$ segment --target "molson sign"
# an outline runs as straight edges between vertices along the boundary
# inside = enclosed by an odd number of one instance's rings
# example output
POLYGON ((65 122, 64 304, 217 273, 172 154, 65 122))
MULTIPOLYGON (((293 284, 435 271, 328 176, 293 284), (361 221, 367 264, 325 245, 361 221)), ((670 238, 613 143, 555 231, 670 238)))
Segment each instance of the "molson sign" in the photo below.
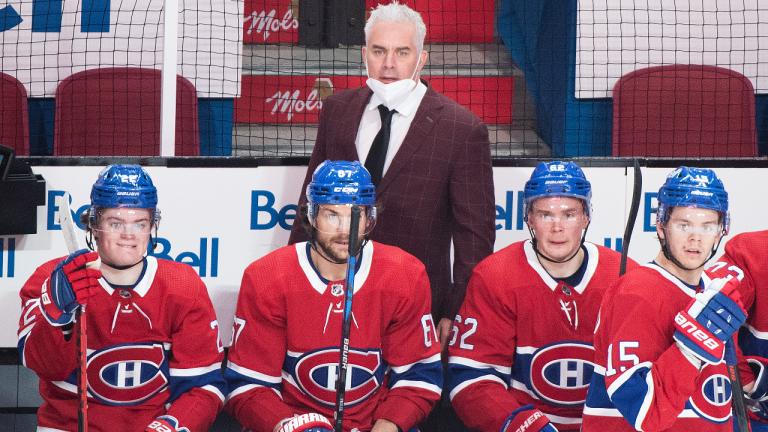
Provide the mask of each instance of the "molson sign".
MULTIPOLYGON (((493 41, 493 29, 495 5, 495 0, 472 1, 468 0, 458 0, 444 3, 443 0, 406 0, 401 2, 420 12, 427 27, 426 42, 449 43, 489 43, 493 41)), ((248 43, 298 43, 298 18, 299 0, 246 0, 244 8, 245 13, 243 23, 243 42, 248 43)), ((387 4, 390 0, 366 0, 366 10, 369 11, 381 3, 387 4)))
POLYGON ((298 42, 298 0, 258 0, 254 1, 246 0, 245 5, 245 16, 243 22, 243 42, 248 43, 293 43, 298 42))
MULTIPOLYGON (((234 121, 240 123, 317 123, 323 101, 335 91, 342 89, 364 86, 367 78, 359 76, 242 76, 242 96, 234 101, 234 121)), ((513 77, 462 77, 432 76, 426 78, 435 90, 467 107, 485 122, 490 124, 511 123, 512 117, 513 77)))

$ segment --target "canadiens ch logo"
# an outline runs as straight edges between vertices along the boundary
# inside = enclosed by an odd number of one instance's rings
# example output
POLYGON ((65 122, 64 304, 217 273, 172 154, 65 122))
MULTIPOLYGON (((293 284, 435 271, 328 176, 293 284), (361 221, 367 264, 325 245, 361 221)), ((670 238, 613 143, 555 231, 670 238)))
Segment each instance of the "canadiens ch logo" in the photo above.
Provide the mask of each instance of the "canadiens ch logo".
MULTIPOLYGON (((703 382, 700 391, 695 392, 689 399, 689 403, 692 409, 703 418, 711 422, 720 424, 728 421, 731 416, 731 397, 732 393, 729 379, 725 375, 714 373, 703 382)), ((706 369, 714 369, 711 367, 707 367, 701 372, 706 373, 706 369)))
POLYGON ((117 345, 96 351, 89 356, 87 366, 89 390, 93 397, 106 404, 120 406, 141 404, 157 394, 168 386, 168 366, 165 352, 161 343, 147 343, 143 344, 127 344, 117 345))
POLYGON ((591 344, 577 341, 566 341, 553 343, 540 348, 534 352, 531 360, 530 375, 531 388, 538 397, 553 405, 566 407, 581 406, 585 402, 588 388, 594 368, 593 360, 595 351, 591 344))
MULTIPOLYGON (((309 352, 298 357, 291 373, 294 377, 298 386, 308 395, 318 402, 329 407, 334 407, 336 400, 336 381, 338 373, 339 353, 339 348, 328 348, 309 352)), ((355 348, 350 348, 349 352, 346 391, 344 407, 352 407, 364 401, 381 386, 386 369, 380 350, 363 351, 355 348)))

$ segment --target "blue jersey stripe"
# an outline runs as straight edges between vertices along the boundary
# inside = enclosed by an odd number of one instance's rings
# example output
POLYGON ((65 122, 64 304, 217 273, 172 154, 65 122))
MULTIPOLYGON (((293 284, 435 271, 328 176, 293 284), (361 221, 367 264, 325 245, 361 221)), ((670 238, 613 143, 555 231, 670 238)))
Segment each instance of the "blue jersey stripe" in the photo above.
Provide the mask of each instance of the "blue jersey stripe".
POLYGON ((397 382, 402 380, 409 381, 415 381, 422 382, 443 388, 443 370, 441 362, 438 357, 435 361, 414 363, 402 373, 396 373, 394 369, 390 370, 390 378, 387 385, 391 389, 397 382))
POLYGON ((448 386, 451 392, 453 392, 455 388, 465 382, 471 381, 481 377, 491 375, 497 377, 509 386, 510 375, 499 372, 497 369, 491 367, 485 368, 478 368, 456 363, 449 363, 449 381, 448 386))

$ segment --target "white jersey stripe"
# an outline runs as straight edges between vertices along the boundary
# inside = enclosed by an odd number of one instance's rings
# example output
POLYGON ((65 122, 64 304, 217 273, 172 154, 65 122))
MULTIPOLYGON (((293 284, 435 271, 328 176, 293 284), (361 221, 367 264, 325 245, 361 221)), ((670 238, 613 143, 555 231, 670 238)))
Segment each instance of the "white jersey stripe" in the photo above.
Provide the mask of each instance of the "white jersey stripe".
POLYGON ((435 363, 440 361, 440 354, 435 354, 435 355, 421 360, 417 362, 401 366, 392 366, 391 369, 394 373, 401 374, 407 372, 411 367, 417 364, 435 363))
POLYGON ((450 399, 453 400, 454 396, 462 390, 467 387, 477 382, 484 381, 493 381, 501 383, 506 390, 508 388, 507 384, 498 377, 494 375, 485 375, 480 377, 470 380, 465 381, 455 387, 454 390, 450 392, 450 399))
POLYGON ((442 390, 439 386, 427 383, 422 381, 404 380, 400 380, 391 388, 393 389, 401 387, 408 387, 419 388, 434 392, 440 396, 442 390))
POLYGON ((470 359, 463 357, 453 356, 449 356, 449 363, 453 364, 457 364, 473 368, 474 369, 487 369, 491 368, 503 374, 507 375, 511 375, 511 367, 506 367, 498 365, 483 363, 470 359))
POLYGON ((228 360, 228 368, 238 373, 249 377, 255 379, 269 383, 276 384, 280 384, 282 380, 281 377, 277 377, 271 376, 264 374, 242 367, 235 364, 228 360))

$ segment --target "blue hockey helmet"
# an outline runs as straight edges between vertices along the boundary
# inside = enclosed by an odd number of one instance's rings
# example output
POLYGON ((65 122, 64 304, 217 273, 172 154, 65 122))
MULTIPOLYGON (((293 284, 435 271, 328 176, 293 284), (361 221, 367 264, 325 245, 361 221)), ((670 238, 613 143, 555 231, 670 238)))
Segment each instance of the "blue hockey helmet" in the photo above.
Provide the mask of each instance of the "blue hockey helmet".
POLYGON ((547 163, 542 162, 535 168, 530 178, 525 185, 523 203, 523 213, 524 221, 528 222, 528 213, 532 204, 536 199, 544 197, 573 197, 583 201, 588 216, 591 217, 591 199, 592 195, 590 183, 579 166, 573 162, 566 162, 556 161, 547 163))
POLYGON ((147 172, 140 165, 109 165, 100 172, 91 192, 91 203, 90 220, 92 225, 96 225, 97 208, 138 208, 152 210, 153 220, 156 224, 159 220, 159 213, 157 209, 157 190, 147 172))
POLYGON ((317 207, 321 204, 340 204, 366 206, 372 208, 368 218, 375 221, 376 211, 374 206, 375 196, 375 187, 367 170, 359 161, 350 162, 346 161, 334 161, 326 160, 317 167, 313 173, 312 178, 306 189, 307 206, 309 221, 313 222, 317 212, 317 207))
POLYGON ((695 207, 713 210, 721 214, 725 233, 729 231, 730 219, 728 209, 728 195, 721 180, 717 176, 712 169, 695 168, 682 166, 676 169, 668 175, 666 180, 659 190, 657 197, 658 201, 657 216, 658 221, 666 222, 670 216, 669 209, 673 207, 695 207))
POLYGON ((92 188, 91 197, 91 206, 96 207, 116 208, 120 207, 133 208, 156 209, 158 200, 156 189, 148 173, 139 165, 109 165, 100 172, 97 179, 92 188))

